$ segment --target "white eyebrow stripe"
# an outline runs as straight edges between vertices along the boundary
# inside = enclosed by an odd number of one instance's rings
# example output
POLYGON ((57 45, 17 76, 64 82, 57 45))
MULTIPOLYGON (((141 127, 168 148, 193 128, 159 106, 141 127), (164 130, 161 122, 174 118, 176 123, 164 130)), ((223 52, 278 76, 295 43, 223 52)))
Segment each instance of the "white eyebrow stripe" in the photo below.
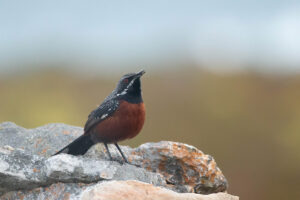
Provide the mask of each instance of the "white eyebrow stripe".
POLYGON ((117 94, 117 96, 123 95, 127 94, 127 92, 130 86, 131 87, 132 86, 135 80, 134 78, 133 80, 131 80, 129 84, 127 86, 121 93, 117 94))

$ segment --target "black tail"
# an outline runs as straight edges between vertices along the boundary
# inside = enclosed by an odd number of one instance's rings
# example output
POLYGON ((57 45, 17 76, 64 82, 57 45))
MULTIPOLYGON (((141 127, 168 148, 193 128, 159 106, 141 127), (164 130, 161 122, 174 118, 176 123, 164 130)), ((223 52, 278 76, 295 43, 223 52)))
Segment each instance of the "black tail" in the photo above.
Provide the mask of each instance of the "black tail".
POLYGON ((88 150, 94 143, 91 139, 90 135, 82 135, 71 143, 53 155, 61 154, 59 153, 64 153, 74 155, 81 155, 85 154, 88 150))

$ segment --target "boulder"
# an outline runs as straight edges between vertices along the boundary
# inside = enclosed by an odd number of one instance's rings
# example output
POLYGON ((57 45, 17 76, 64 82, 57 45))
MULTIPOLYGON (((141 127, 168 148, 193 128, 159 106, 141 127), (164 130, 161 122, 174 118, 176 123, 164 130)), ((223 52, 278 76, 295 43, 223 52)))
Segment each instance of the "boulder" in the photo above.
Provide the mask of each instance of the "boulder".
POLYGON ((11 192, 4 194, 0 199, 14 199, 31 200, 36 199, 59 200, 64 200, 68 199, 77 200, 120 200, 190 200, 238 200, 239 198, 235 196, 225 193, 217 193, 206 195, 190 193, 179 193, 160 187, 154 186, 151 184, 133 180, 129 180, 127 181, 103 181, 96 184, 91 184, 57 183, 45 188, 40 187, 29 191, 25 191, 11 192))
POLYGON ((56 152, 69 143, 81 135, 83 132, 82 128, 61 124, 50 124, 33 129, 26 129, 10 122, 0 123, 0 195, 4 194, 0 199, 4 198, 17 199, 22 197, 26 199, 46 199, 48 194, 48 199, 52 199, 51 193, 57 194, 54 199, 80 199, 84 197, 80 194, 92 195, 86 191, 91 191, 95 192, 106 186, 105 184, 121 184, 123 189, 128 187, 128 190, 136 184, 142 190, 149 191, 157 187, 171 195, 179 195, 177 192, 183 193, 188 196, 186 193, 192 193, 205 194, 218 193, 218 197, 224 195, 228 200, 227 195, 219 192, 225 192, 228 187, 227 181, 212 156, 206 154, 194 147, 186 144, 168 141, 164 141, 156 143, 147 143, 135 148, 131 148, 127 146, 120 146, 131 164, 125 164, 114 145, 109 145, 114 161, 110 161, 103 144, 94 145, 84 156, 74 156, 65 154, 61 154, 50 157, 56 152), (135 180, 135 182, 126 182, 129 180, 135 180))
POLYGON ((207 195, 196 194, 190 193, 179 193, 159 187, 156 187, 150 184, 145 183, 137 181, 111 181, 109 182, 103 182, 88 188, 82 193, 81 198, 83 200, 97 200, 101 199, 106 200, 168 200, 172 199, 173 200, 237 200, 240 198, 224 193, 218 193, 207 195))
POLYGON ((59 123, 54 123, 32 129, 26 129, 15 124, 11 122, 5 122, 0 124, 0 134, 1 138, 0 142, 0 146, 10 146, 14 148, 18 148, 23 150, 29 154, 42 156, 44 157, 48 157, 50 156, 67 144, 73 141, 73 140, 81 135, 83 131, 82 128, 68 125, 59 123))
POLYGON ((40 187, 29 190, 10 191, 1 196, 0 195, 0 200, 79 200, 82 192, 87 188, 94 185, 95 184, 73 183, 55 183, 51 185, 46 187, 40 187))
MULTIPOLYGON (((155 143, 146 143, 136 148, 122 147, 123 152, 127 155, 129 162, 134 165, 147 169, 149 171, 161 174, 165 177, 168 187, 178 192, 193 192, 203 194, 207 194, 226 191, 228 186, 227 180, 218 167, 213 157, 204 153, 196 148, 190 145, 175 142, 165 141, 155 143)), ((93 147, 87 152, 86 156, 102 159, 109 159, 106 152, 104 145, 98 144, 93 147)), ((120 161, 123 160, 116 148, 112 144, 110 147, 110 151, 113 157, 120 161)))
POLYGON ((47 158, 35 155, 28 154, 22 150, 14 150, 6 148, 0 148, 0 192, 4 193, 9 191, 18 190, 27 190, 43 186, 44 187, 58 182, 67 183, 95 183, 104 180, 138 180, 156 185, 165 185, 165 179, 159 174, 150 172, 142 168, 127 164, 118 164, 120 163, 104 160, 97 160, 80 156, 75 156, 63 154, 47 158))

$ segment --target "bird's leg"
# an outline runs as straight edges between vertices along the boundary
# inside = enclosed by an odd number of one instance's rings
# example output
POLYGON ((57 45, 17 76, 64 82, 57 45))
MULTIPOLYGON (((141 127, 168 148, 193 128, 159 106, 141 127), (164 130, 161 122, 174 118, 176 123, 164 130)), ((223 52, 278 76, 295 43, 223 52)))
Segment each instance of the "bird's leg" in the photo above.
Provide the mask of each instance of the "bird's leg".
POLYGON ((111 161, 113 160, 110 152, 108 148, 108 147, 107 143, 104 143, 106 149, 108 154, 111 161))
POLYGON ((124 155, 121 149, 117 143, 114 143, 117 148, 122 156, 125 162, 128 163, 129 163, 125 156, 124 155))

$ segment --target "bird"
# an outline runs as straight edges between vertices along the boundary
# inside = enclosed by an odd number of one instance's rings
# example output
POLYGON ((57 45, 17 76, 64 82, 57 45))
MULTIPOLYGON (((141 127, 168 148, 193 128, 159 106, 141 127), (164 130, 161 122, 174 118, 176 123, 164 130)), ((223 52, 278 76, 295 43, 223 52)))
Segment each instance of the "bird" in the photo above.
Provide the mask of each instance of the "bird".
POLYGON ((52 156, 62 153, 74 155, 84 155, 92 145, 99 143, 103 143, 105 147, 110 160, 113 160, 107 144, 114 144, 120 153, 124 161, 128 164, 128 161, 118 144, 118 142, 135 137, 141 131, 145 121, 145 107, 142 96, 140 77, 145 73, 144 69, 136 73, 129 73, 122 76, 114 90, 104 100, 97 108, 90 113, 84 127, 84 133, 79 137, 56 153, 52 156))

